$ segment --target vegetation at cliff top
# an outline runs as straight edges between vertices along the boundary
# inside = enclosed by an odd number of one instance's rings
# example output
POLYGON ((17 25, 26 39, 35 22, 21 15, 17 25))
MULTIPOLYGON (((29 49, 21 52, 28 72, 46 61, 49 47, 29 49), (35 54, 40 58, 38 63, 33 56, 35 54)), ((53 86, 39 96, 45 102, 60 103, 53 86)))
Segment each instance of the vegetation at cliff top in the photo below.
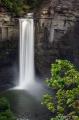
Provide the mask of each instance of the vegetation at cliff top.
POLYGON ((7 98, 0 98, 0 120, 16 120, 16 119, 10 109, 10 106, 7 100, 5 99, 7 98))
POLYGON ((66 60, 56 60, 56 61, 53 65, 52 63, 51 71, 51 75, 50 79, 46 80, 46 81, 48 85, 49 86, 55 91, 55 95, 53 96, 48 94, 44 95, 42 104, 44 104, 50 111, 56 115, 55 118, 50 119, 53 120, 79 120, 79 73, 73 64, 66 60))
POLYGON ((10 11, 12 15, 20 16, 26 14, 30 9, 34 9, 34 8, 38 7, 38 4, 39 6, 42 1, 43 0, 1 0, 1 4, 6 7, 9 11, 9 13, 10 11))

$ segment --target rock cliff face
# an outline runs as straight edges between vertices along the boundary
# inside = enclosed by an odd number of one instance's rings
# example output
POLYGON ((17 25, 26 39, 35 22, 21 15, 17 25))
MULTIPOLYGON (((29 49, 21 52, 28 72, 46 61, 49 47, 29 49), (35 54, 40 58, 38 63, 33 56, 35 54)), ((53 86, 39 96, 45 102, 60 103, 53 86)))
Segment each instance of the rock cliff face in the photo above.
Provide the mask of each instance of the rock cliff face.
MULTIPOLYGON (((37 10, 35 10, 35 49, 35 63, 37 71, 42 75, 46 76, 50 75, 50 69, 51 63, 52 63, 57 59, 66 59, 70 60, 78 66, 79 66, 79 0, 43 0, 43 2, 37 10)), ((13 40, 18 39, 19 34, 18 31, 19 31, 17 22, 16 20, 11 18, 9 14, 5 11, 1 12, 1 9, 0 12, 0 41, 9 40, 13 40)))
POLYGON ((35 21, 36 29, 35 33, 36 31, 35 37, 36 35, 35 53, 35 61, 37 70, 43 75, 47 76, 49 75, 51 63, 52 63, 57 59, 67 59, 71 61, 79 66, 78 63, 79 65, 79 0, 47 0, 43 2, 42 7, 41 5, 38 11, 37 11, 35 15, 37 19, 35 21))
POLYGON ((19 28, 18 30, 18 23, 17 25, 18 21, 16 24, 16 21, 13 17, 12 19, 10 13, 8 13, 2 6, 2 10, 0 7, 0 41, 11 40, 16 40, 18 37, 18 32, 19 28))

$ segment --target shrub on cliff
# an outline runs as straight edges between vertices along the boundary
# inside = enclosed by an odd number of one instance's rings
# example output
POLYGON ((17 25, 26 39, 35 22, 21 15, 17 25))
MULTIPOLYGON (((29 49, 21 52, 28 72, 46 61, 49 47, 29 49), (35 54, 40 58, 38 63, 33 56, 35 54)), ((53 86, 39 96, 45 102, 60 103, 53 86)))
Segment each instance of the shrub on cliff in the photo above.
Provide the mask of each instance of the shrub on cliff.
POLYGON ((79 73, 73 64, 66 60, 56 60, 56 61, 53 65, 52 63, 51 71, 51 75, 50 79, 46 80, 46 81, 48 85, 49 86, 55 90, 55 95, 53 96, 48 94, 44 95, 43 99, 43 103, 51 112, 55 113, 57 117, 55 118, 50 119, 53 120, 79 120, 79 73), (64 117, 65 116, 67 117, 64 117))
POLYGON ((13 114, 10 109, 10 106, 7 100, 5 99, 7 98, 0 98, 0 120, 16 120, 13 114))

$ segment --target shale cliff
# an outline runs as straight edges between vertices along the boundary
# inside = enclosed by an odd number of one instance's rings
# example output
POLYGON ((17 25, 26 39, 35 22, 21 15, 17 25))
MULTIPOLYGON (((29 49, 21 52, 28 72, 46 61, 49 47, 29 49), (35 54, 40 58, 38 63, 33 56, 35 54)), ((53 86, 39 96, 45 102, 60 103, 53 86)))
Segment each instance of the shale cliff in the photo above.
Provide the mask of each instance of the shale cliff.
MULTIPOLYGON (((31 11, 35 12, 34 13, 35 29, 35 64, 37 72, 44 76, 49 76, 51 63, 52 63, 57 59, 67 59, 71 61, 79 67, 79 0, 43 0, 42 4, 39 5, 39 7, 31 11)), ((17 18, 12 18, 11 13, 8 12, 4 6, 0 6, 0 41, 10 40, 8 41, 18 40, 19 38, 19 23, 17 18)), ((24 15, 23 17, 25 17, 24 15)))
POLYGON ((41 6, 40 4, 40 8, 35 12, 35 18, 36 16, 35 22, 36 28, 35 35, 36 39, 35 50, 35 59, 36 67, 39 73, 46 76, 51 75, 49 74, 50 70, 49 71, 51 64, 52 63, 57 59, 67 59, 71 61, 77 65, 78 67, 79 65, 79 0, 45 0, 41 6))

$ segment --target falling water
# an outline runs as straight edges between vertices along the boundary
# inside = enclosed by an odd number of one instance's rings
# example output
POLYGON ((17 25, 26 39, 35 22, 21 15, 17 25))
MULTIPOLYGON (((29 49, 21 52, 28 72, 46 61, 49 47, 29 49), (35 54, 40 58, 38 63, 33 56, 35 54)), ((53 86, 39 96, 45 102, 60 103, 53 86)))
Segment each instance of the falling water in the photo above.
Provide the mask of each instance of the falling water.
POLYGON ((19 54, 20 57, 19 68, 20 66, 19 70, 20 68, 19 75, 19 88, 22 89, 26 89, 29 84, 33 83, 34 79, 34 23, 33 19, 25 18, 27 19, 20 19, 20 54, 19 52, 20 56, 19 54))
POLYGON ((50 34, 50 42, 52 43, 54 40, 54 29, 55 28, 51 27, 50 34))

